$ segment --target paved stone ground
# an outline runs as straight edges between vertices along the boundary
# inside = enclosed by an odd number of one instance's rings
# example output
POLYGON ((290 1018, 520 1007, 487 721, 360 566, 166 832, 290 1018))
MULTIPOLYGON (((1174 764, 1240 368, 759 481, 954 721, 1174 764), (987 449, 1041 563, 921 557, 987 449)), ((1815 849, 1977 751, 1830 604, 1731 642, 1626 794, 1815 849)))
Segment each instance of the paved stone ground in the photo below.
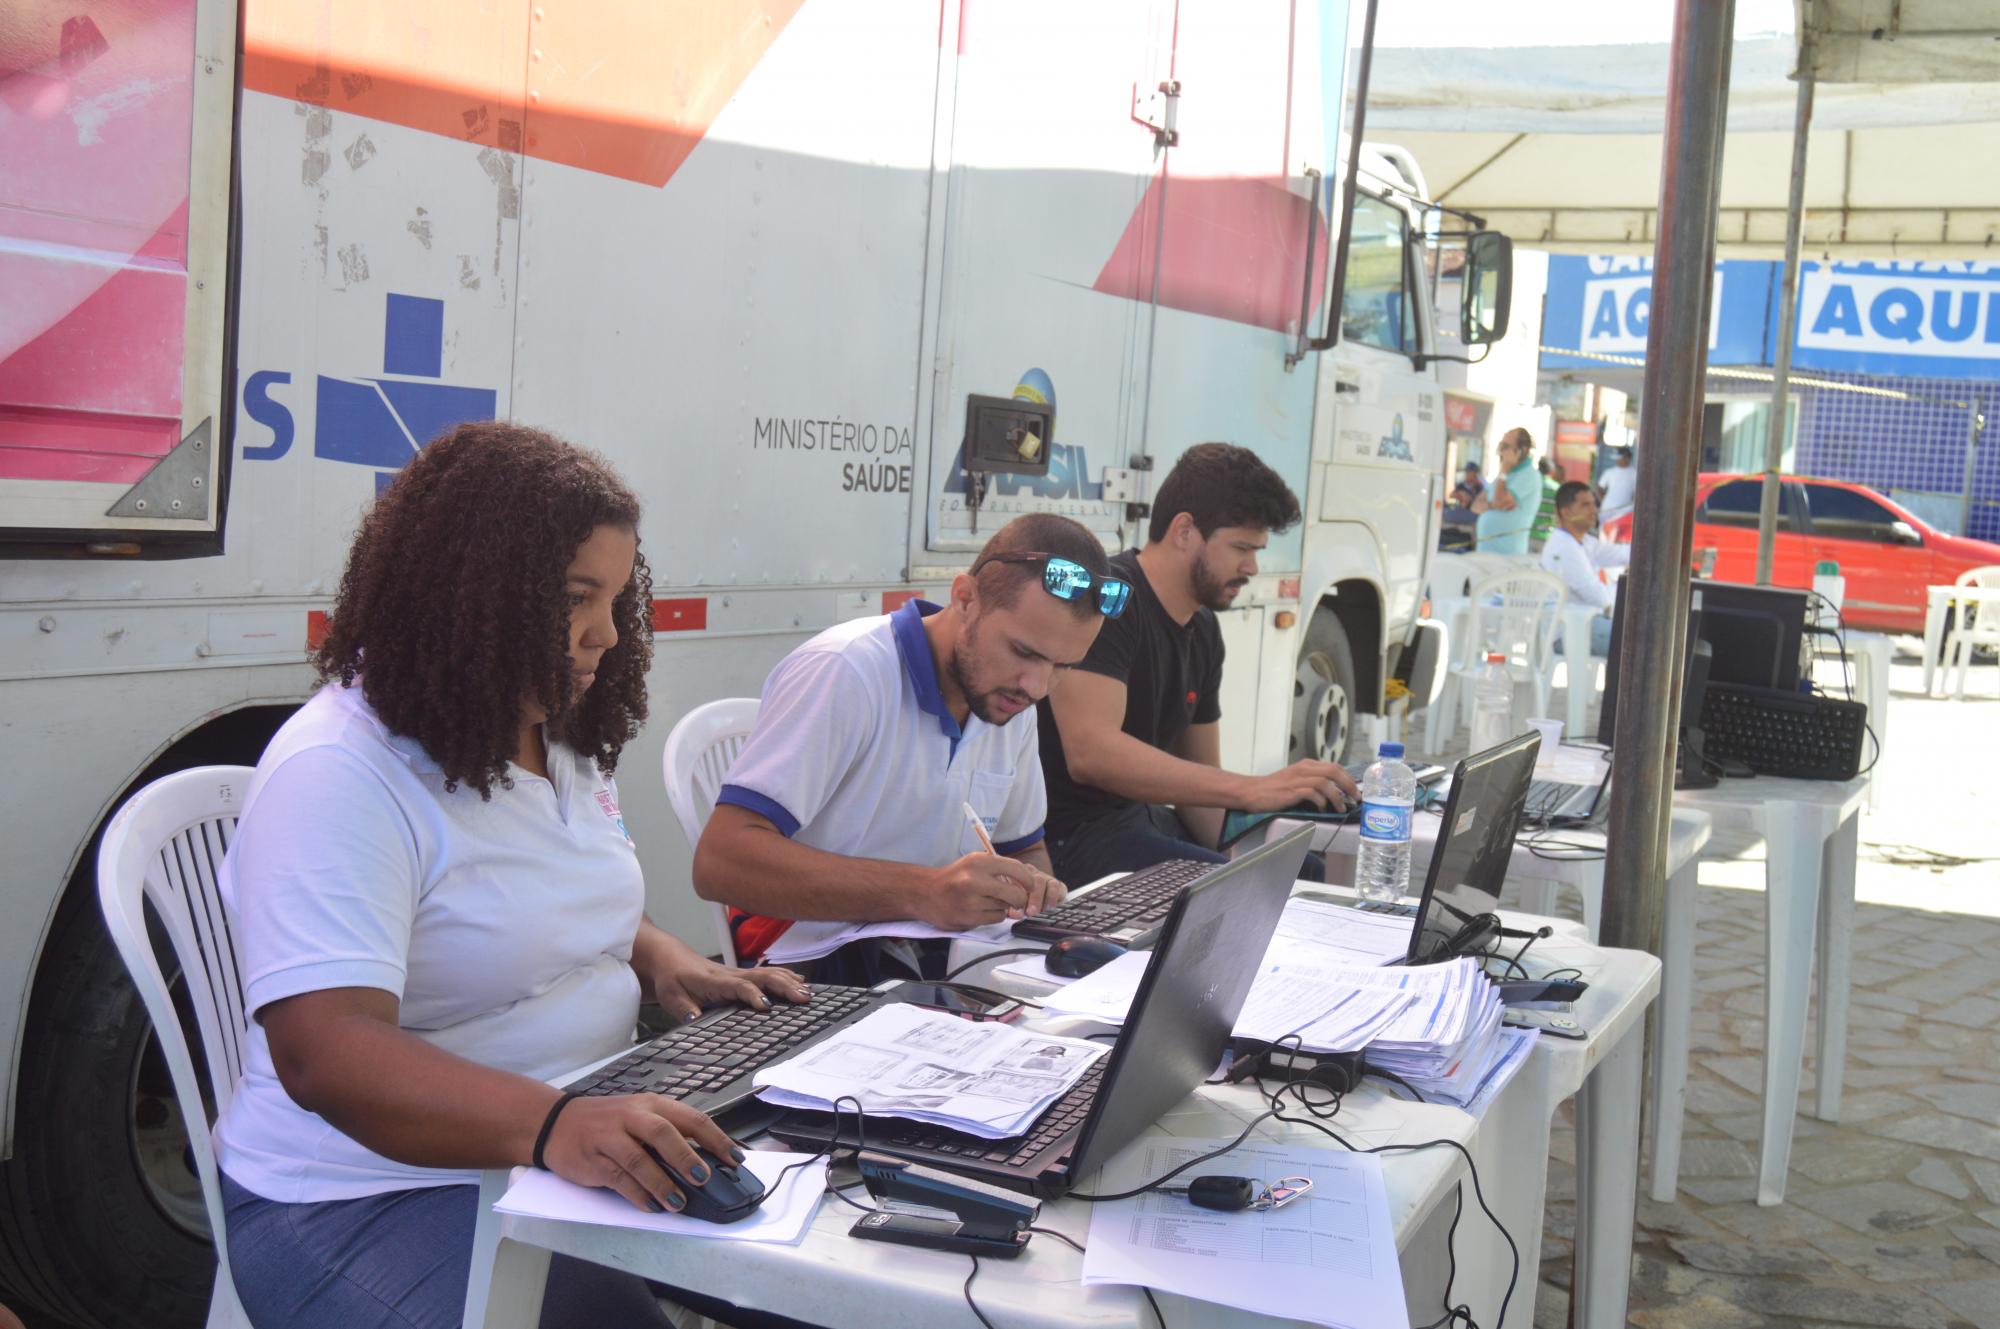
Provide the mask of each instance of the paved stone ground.
MULTIPOLYGON (((1843 1116, 1837 1125, 1809 1116, 1814 1075, 1809 1052, 1784 1206, 1760 1209, 1754 1201, 1759 1135, 1764 961, 1761 847, 1737 846, 1741 857, 1702 866, 1693 1054, 1679 1195, 1669 1205, 1640 1199, 1630 1322, 1650 1329, 1753 1329, 1757 1326, 1894 1326, 1898 1329, 2000 1329, 2000 866, 2000 811, 1993 806, 2000 738, 1999 672, 1987 667, 1967 701, 1925 700, 1913 654, 1894 668, 1887 751, 1877 769, 1885 807, 1864 813, 1843 1116)), ((1574 1219, 1574 1135, 1566 1109, 1554 1137, 1542 1278, 1536 1290, 1536 1329, 1559 1329, 1567 1323, 1570 1244, 1574 1219)))

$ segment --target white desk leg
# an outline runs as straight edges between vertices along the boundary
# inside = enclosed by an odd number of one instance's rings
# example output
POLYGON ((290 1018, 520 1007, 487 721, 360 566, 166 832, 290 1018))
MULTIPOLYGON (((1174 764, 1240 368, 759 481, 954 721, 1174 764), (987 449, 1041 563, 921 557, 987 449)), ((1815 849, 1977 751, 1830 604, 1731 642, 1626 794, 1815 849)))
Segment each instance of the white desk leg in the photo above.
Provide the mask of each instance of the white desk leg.
POLYGON ((1849 816, 1824 846, 1821 907, 1817 931, 1819 987, 1817 1012, 1815 1116, 1828 1121, 1839 1120, 1843 1085, 1850 982, 1849 965, 1854 924, 1856 862, 1858 846, 1858 812, 1849 816))
POLYGON ((1633 1025, 1589 1075, 1577 1096, 1578 1209, 1576 1219, 1574 1325, 1579 1329, 1623 1329, 1626 1324, 1636 1210, 1642 1057, 1641 1023, 1633 1025))
POLYGON ((535 1329, 539 1321, 550 1252, 506 1239, 502 1233, 504 1219, 491 1208, 509 1186, 511 1169, 483 1171, 463 1322, 470 1329, 535 1329))
POLYGON ((1697 858, 1692 858, 1669 880, 1662 936, 1663 965, 1660 996, 1655 1004, 1655 1036, 1653 1046, 1653 1067, 1651 1197, 1658 1202, 1671 1203, 1677 1192, 1678 1166, 1684 1122, 1685 1095, 1689 1054, 1696 920, 1697 858))
POLYGON ((1589 628, 1587 623, 1578 623, 1573 616, 1565 615, 1562 623, 1565 663, 1566 689, 1566 720, 1565 737, 1572 742, 1581 741, 1586 721, 1586 707, 1596 679, 1596 662, 1589 652, 1589 628))
POLYGON ((1767 953, 1763 1115, 1758 1204, 1769 1207, 1783 1203, 1799 1092, 1824 844, 1803 817, 1774 815, 1769 830, 1766 893, 1767 953))

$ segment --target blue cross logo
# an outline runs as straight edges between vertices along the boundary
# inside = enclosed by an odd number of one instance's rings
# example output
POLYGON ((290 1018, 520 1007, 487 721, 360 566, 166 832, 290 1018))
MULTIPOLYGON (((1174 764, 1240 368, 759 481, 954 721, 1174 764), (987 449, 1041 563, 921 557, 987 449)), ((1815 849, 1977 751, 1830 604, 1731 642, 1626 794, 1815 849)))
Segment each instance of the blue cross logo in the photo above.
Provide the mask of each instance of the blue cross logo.
POLYGON ((444 301, 392 293, 387 296, 382 377, 350 380, 318 375, 314 455, 325 459, 380 468, 376 481, 378 494, 425 443, 458 423, 495 418, 497 407, 496 390, 454 386, 437 381, 442 375, 444 301))

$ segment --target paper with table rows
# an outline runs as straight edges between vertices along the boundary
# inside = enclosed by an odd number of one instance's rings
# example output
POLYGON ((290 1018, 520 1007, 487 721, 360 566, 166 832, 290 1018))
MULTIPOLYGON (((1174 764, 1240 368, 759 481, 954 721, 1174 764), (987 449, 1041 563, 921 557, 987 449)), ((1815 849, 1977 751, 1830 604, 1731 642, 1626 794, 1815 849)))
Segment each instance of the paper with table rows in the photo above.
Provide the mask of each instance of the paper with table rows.
MULTIPOLYGON (((1275 1144, 1249 1144, 1195 1167, 1178 1179, 1215 1172, 1253 1176, 1266 1183, 1301 1174, 1312 1179, 1312 1191, 1277 1210, 1224 1213, 1194 1207, 1183 1197, 1156 1192, 1092 1207, 1082 1273, 1083 1284, 1135 1284, 1270 1316, 1348 1329, 1407 1329, 1409 1320, 1380 1160, 1374 1156, 1275 1144)), ((1109 1193, 1137 1186, 1229 1141, 1156 1138, 1139 1141, 1113 1158, 1092 1187, 1109 1193)))
POLYGON ((755 1072, 758 1097, 774 1105, 823 1111, 848 1110, 925 1122, 995 1140, 1022 1134, 1109 1049, 1100 1043, 1021 1031, 997 1022, 976 1022, 909 1004, 886 1005, 794 1056, 755 1072))

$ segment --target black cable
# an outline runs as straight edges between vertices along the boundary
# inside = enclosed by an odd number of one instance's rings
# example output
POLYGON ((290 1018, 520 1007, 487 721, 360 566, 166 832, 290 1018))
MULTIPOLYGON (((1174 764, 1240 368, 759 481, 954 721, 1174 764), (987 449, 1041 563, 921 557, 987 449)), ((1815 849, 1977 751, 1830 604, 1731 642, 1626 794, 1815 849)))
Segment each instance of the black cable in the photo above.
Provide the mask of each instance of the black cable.
POLYGON ((1370 1076, 1388 1081, 1408 1092, 1415 1101, 1422 1103, 1428 1102, 1420 1091, 1406 1080, 1395 1073, 1373 1066, 1365 1065, 1364 1076, 1370 1076))
POLYGON ((971 1267, 962 1286, 962 1291, 966 1304, 985 1329, 995 1329, 992 1323, 978 1308, 971 1295, 971 1285, 979 1273, 980 1265, 978 1256, 974 1254, 969 1256, 971 1263, 971 1267))
POLYGON ((968 970, 990 961, 1004 957, 1046 954, 1047 946, 1011 948, 985 953, 947 972, 939 982, 948 982, 968 970))
POLYGON ((1241 1133, 1227 1144, 1191 1159, 1163 1175, 1136 1188, 1116 1193, 1089 1193, 1071 1191, 1064 1197, 1090 1203, 1106 1202, 1131 1198, 1154 1191, 1190 1168, 1232 1151, 1241 1145, 1259 1124, 1279 1114, 1275 1110, 1264 1112, 1250 1122, 1241 1133))
POLYGON ((1443 1329, 1445 1325, 1460 1324, 1471 1326, 1473 1322, 1469 1306, 1463 1305, 1453 1307, 1450 1296, 1456 1279, 1455 1236, 1463 1211, 1463 1183, 1454 1186, 1455 1205, 1454 1214, 1447 1231, 1447 1247, 1448 1273, 1442 1301, 1445 1311, 1444 1315, 1426 1325, 1421 1329, 1443 1329))
MULTIPOLYGON (((1065 1234, 1054 1229, 1031 1225, 1028 1229, 1031 1233, 1038 1233, 1056 1238, 1080 1253, 1085 1253, 1085 1246, 1065 1234)), ((1166 1322, 1151 1289, 1143 1284, 1138 1286, 1151 1306, 1160 1329, 1166 1329, 1166 1322)))

